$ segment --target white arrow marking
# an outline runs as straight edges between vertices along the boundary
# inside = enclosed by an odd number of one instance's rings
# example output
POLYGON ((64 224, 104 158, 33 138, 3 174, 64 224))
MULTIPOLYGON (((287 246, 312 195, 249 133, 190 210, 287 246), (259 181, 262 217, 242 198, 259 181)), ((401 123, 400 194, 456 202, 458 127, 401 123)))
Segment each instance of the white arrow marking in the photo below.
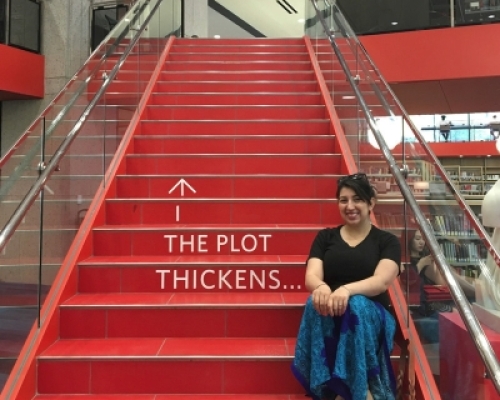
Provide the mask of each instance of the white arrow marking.
POLYGON ((196 193, 196 190, 190 185, 189 185, 187 181, 182 178, 170 189, 169 194, 171 194, 179 185, 181 189, 181 196, 184 196, 184 188, 186 187, 192 191, 192 193, 196 193))
POLYGON ((179 222, 180 218, 180 208, 178 204, 176 207, 176 222, 179 222))

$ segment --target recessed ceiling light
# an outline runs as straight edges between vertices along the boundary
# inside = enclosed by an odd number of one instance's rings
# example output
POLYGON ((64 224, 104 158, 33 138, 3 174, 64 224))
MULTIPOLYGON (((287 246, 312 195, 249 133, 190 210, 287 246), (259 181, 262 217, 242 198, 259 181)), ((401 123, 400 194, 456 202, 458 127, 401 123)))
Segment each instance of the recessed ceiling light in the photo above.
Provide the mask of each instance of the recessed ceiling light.
POLYGON ((215 40, 216 39, 220 39, 221 36, 219 35, 214 35, 215 40))
POLYGON ((495 15, 490 15, 487 17, 491 19, 495 18, 495 15))
POLYGON ((353 95, 346 95, 341 97, 343 98, 341 99, 350 100, 357 98, 353 95))
POLYGON ((392 23, 391 21, 391 25, 396 26, 394 25, 398 25, 398 22, 397 21, 393 21, 392 23))

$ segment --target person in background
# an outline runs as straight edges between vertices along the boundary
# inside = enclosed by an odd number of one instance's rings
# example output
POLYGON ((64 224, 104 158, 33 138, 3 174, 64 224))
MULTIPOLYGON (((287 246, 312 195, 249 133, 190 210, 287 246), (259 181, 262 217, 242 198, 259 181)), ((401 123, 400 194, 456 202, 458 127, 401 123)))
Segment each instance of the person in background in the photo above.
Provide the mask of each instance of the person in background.
MULTIPOLYGON (((438 316, 440 312, 449 312, 453 310, 453 302, 450 295, 450 300, 444 301, 428 301, 425 289, 426 286, 435 286, 447 289, 447 284, 437 267, 431 254, 430 254, 420 230, 411 230, 407 233, 408 241, 408 249, 410 257, 410 269, 403 272, 402 277, 411 280, 410 291, 417 289, 420 295, 420 304, 418 310, 419 316, 429 318, 421 323, 416 322, 416 326, 419 331, 420 336, 428 343, 435 343, 439 341, 439 337, 438 316), (434 323, 428 319, 435 320, 434 323)), ((475 294, 474 285, 468 282, 453 270, 452 272, 468 298, 473 298, 475 294)))
POLYGON ((498 120, 496 115, 493 115, 492 120, 491 120, 489 125, 490 129, 490 132, 491 140, 496 140, 499 138, 500 134, 500 120, 498 120))
POLYGON ((451 123, 447 120, 445 115, 441 115, 441 120, 439 126, 440 133, 443 138, 445 142, 448 142, 451 129, 451 123))
POLYGON ((366 175, 359 173, 339 178, 337 186, 337 194, 339 211, 344 223, 334 228, 326 228, 319 231, 312 244, 306 267, 305 282, 307 288, 311 293, 306 303, 297 339, 292 369, 296 377, 313 399, 358 400, 395 400, 395 381, 390 359, 396 326, 387 290, 400 273, 401 245, 397 237, 372 225, 370 215, 375 205, 375 192, 366 175))

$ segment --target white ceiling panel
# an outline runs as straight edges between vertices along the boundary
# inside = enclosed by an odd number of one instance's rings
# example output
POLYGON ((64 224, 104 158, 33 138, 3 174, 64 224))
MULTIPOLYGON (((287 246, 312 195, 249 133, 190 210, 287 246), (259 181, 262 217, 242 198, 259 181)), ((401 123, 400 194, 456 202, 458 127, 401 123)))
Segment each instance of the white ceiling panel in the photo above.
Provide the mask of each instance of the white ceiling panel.
MULTIPOLYGON (((277 0, 216 0, 219 4, 234 14, 267 37, 304 37, 305 0, 279 0, 285 7, 291 10, 290 6, 297 11, 290 14, 279 4, 277 0)), ((217 31, 216 27, 213 26, 209 29, 211 33, 217 31)), ((219 34, 224 37, 222 33, 219 34)))

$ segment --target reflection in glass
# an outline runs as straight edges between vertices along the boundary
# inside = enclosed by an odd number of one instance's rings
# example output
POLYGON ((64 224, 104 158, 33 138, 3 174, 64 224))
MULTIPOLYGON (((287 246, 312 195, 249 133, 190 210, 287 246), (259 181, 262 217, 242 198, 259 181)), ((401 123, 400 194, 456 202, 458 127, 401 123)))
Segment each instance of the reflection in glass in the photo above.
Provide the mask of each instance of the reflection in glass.
POLYGON ((15 46, 25 49, 37 52, 40 52, 40 5, 36 2, 28 0, 18 0, 10 2, 9 38, 9 44, 15 46))

